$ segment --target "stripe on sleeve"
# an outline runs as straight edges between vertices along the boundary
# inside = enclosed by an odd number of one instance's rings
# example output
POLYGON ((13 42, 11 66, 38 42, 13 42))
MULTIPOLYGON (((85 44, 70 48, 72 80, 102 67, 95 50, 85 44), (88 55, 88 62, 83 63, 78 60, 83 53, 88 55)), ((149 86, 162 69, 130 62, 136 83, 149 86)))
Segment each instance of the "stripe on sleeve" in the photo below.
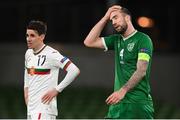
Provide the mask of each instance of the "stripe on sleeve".
POLYGON ((105 42, 105 41, 104 37, 101 37, 102 42, 105 49, 104 51, 106 51, 104 52, 108 51, 108 48, 105 42))
POLYGON ((67 68, 71 63, 71 61, 68 61, 64 67, 63 69, 66 70, 67 68))
POLYGON ((62 58, 60 62, 63 63, 69 58, 65 57, 63 58, 62 58))

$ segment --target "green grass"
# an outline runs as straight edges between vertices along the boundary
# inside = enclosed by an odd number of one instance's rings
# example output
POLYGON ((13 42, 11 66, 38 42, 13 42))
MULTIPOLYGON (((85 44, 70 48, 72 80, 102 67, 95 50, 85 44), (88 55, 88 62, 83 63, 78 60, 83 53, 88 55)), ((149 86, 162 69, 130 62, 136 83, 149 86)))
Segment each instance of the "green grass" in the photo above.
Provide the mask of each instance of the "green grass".
MULTIPOLYGON (((110 94, 112 90, 110 90, 99 88, 73 88, 69 87, 63 91, 58 97, 58 110, 59 114, 57 118, 66 119, 82 119, 80 118, 89 119, 99 119, 104 118, 108 109, 108 107, 105 103, 105 101, 106 97, 110 94)), ((23 88, 10 88, 0 87, 0 119, 14 119, 12 118, 19 119, 26 119, 26 107, 24 101, 23 92, 23 88)), ((177 107, 172 105, 155 100, 154 106, 155 108, 155 118, 160 119, 179 119, 180 117, 180 108, 177 107)))

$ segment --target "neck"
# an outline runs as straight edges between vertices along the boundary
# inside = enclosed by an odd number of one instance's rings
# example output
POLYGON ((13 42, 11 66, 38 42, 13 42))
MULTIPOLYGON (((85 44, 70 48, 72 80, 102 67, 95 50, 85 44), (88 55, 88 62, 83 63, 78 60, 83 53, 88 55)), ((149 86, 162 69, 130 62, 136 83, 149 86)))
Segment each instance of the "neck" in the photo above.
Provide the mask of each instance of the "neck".
POLYGON ((132 24, 131 24, 129 25, 128 26, 128 27, 126 31, 122 36, 126 38, 127 37, 136 31, 132 24))
POLYGON ((43 43, 41 44, 35 48, 33 49, 34 53, 37 53, 46 45, 43 43))

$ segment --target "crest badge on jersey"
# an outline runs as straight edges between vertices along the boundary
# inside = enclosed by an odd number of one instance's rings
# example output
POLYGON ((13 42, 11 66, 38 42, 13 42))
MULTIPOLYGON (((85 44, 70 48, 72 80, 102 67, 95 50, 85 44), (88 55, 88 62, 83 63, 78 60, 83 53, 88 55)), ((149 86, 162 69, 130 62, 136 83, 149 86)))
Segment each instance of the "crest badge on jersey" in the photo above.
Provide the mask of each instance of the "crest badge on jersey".
POLYGON ((135 43, 129 43, 127 46, 128 51, 131 52, 133 50, 135 43))

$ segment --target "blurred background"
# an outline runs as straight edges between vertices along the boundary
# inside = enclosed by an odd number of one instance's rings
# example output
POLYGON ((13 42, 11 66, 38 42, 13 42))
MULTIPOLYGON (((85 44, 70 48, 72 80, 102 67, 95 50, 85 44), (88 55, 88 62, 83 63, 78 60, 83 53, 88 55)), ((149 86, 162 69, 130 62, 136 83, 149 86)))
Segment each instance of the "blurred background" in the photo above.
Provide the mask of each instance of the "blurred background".
MULTIPOLYGON (((106 114, 108 107, 105 103, 105 99, 113 92, 114 70, 114 55, 112 51, 106 53, 102 50, 89 48, 86 48, 83 44, 84 39, 93 26, 103 17, 109 7, 114 4, 119 4, 125 6, 131 11, 135 28, 140 31, 147 33, 153 41, 154 45, 154 51, 151 75, 151 80, 150 80, 155 110, 155 118, 162 119, 175 119, 180 118, 180 80, 179 76, 180 58, 180 52, 178 32, 180 16, 179 15, 180 8, 175 0, 167 1, 159 0, 161 1, 153 0, 146 1, 144 0, 44 0, 1 0, 0 3, 0 36, 0 61, 1 65, 0 74, 0 119, 10 119, 14 118, 19 119, 26 119, 26 108, 23 95, 24 55, 27 48, 25 34, 26 36, 26 25, 31 20, 44 20, 48 25, 48 29, 45 43, 57 49, 64 55, 68 57, 81 69, 81 73, 79 77, 58 96, 58 109, 59 114, 58 118, 81 118, 94 119, 103 118, 106 114)), ((102 33, 102 36, 114 33, 114 30, 109 22, 102 33)), ((59 75, 59 80, 61 81, 66 73, 61 71, 59 75)))

